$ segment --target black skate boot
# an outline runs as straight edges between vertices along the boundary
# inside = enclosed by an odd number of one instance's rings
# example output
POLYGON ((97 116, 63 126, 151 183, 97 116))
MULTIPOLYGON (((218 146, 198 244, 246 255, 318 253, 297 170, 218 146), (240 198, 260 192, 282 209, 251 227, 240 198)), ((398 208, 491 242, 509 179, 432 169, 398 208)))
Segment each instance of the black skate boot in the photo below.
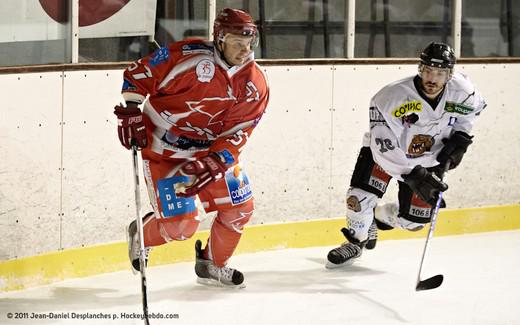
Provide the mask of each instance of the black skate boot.
POLYGON ((378 235, 378 231, 375 219, 374 220, 371 225, 368 232, 368 239, 365 245, 365 248, 369 250, 374 249, 376 245, 378 235))
MULTIPOLYGON (((139 234, 137 230, 137 224, 136 219, 129 224, 127 229, 127 233, 128 251, 130 261, 132 266, 132 270, 134 274, 140 272, 140 259, 139 261, 140 251, 139 234)), ((145 248, 145 263, 147 264, 148 259, 151 248, 145 248)), ((150 212, 143 217, 143 222, 147 217, 153 216, 153 212, 150 212)))
POLYGON ((239 271, 235 269, 227 267, 218 267, 214 265, 212 261, 204 258, 203 255, 202 244, 200 240, 197 240, 195 244, 196 257, 195 272, 198 277, 197 282, 202 284, 225 287, 230 287, 243 288, 245 287, 243 274, 239 271))
POLYGON ((362 254, 363 247, 365 242, 360 243, 357 239, 352 236, 352 230, 345 228, 340 229, 344 235, 348 240, 339 247, 333 249, 329 252, 327 257, 328 261, 326 265, 327 268, 334 268, 349 265, 353 263, 355 259, 359 258, 362 254))

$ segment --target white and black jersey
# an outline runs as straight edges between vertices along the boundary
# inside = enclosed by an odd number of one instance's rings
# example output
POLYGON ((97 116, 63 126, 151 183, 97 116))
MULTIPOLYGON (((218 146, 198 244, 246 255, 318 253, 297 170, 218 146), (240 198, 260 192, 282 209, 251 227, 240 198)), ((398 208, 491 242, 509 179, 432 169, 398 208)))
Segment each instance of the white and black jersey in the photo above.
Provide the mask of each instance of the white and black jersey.
POLYGON ((452 77, 447 83, 437 101, 433 102, 420 94, 414 81, 417 77, 412 76, 392 83, 384 87, 371 99, 370 110, 370 147, 375 161, 390 175, 402 181, 401 175, 409 173, 417 164, 427 168, 438 165, 436 158, 443 146, 442 139, 447 138, 455 131, 461 131, 470 134, 476 116, 486 107, 486 103, 471 81, 464 74, 454 73, 452 77))

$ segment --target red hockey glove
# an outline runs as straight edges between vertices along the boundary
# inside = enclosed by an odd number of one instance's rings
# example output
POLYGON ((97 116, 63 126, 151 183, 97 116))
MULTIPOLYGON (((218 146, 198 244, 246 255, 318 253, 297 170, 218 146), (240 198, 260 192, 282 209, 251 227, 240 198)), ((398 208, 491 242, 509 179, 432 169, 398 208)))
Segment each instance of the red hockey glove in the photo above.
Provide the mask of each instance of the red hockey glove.
POLYGON ((124 107, 121 104, 115 107, 114 113, 118 119, 118 134, 120 142, 125 148, 130 149, 134 143, 139 148, 145 148, 147 145, 146 131, 142 119, 142 114, 139 108, 135 105, 124 107))
POLYGON ((181 169, 181 174, 190 177, 191 181, 183 187, 181 183, 176 189, 176 195, 179 197, 190 197, 196 195, 205 187, 214 181, 223 178, 228 167, 226 165, 219 155, 215 153, 212 153, 207 156, 186 164, 181 169))

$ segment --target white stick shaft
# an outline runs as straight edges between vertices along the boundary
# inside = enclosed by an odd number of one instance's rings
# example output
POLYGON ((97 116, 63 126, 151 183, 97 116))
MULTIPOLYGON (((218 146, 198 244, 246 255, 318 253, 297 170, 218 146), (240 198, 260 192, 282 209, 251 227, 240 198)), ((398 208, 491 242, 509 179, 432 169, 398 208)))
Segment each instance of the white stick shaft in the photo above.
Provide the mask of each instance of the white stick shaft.
POLYGON ((428 233, 423 251, 421 260, 417 279, 418 284, 421 280, 421 274, 423 265, 426 258, 429 242, 433 235, 435 227, 438 214, 442 200, 443 193, 441 192, 440 192, 434 212, 432 216, 428 233))
MULTIPOLYGON (((440 192, 436 204, 431 220, 429 229, 422 255, 418 274, 417 279, 417 285, 421 280, 421 274, 423 265, 426 258, 428 246, 429 242, 433 235, 434 229, 435 231, 436 222, 438 215, 441 203, 442 203, 443 192, 440 192)), ((441 176, 441 180, 449 169, 451 163, 449 159, 444 166, 443 174, 441 176)))
POLYGON ((140 191, 139 176, 138 161, 137 148, 134 144, 132 147, 134 178, 135 199, 136 207, 136 217, 137 229, 139 234, 140 252, 139 259, 140 265, 142 296, 144 319, 144 324, 147 325, 149 324, 148 313, 147 292, 146 271, 146 255, 144 243, 143 225, 143 221, 141 215, 141 208, 140 191))

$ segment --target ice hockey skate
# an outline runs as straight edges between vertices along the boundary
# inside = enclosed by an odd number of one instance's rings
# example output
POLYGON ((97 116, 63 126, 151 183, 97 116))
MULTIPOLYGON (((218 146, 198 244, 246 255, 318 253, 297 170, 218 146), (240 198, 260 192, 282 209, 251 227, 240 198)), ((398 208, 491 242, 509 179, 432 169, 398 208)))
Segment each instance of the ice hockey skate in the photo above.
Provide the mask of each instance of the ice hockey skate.
MULTIPOLYGON (((132 268, 134 274, 140 272, 140 259, 139 261, 140 251, 139 234, 137 228, 137 224, 136 219, 129 224, 127 228, 127 234, 128 250, 129 258, 132 268)), ((147 265, 149 255, 151 248, 145 248, 145 262, 147 265)), ((143 222, 149 216, 153 215, 153 211, 143 217, 143 222)))
MULTIPOLYGON (((350 233, 349 229, 345 228, 340 229, 348 240, 341 245, 341 246, 333 249, 328 253, 327 258, 328 261, 325 268, 336 268, 344 266, 352 265, 355 260, 361 257, 364 243, 357 243, 354 237, 350 233)), ((375 247, 375 241, 374 244, 375 247)))
POLYGON ((378 236, 378 231, 377 226, 375 220, 374 220, 371 225, 368 232, 368 239, 365 245, 365 248, 369 250, 371 250, 375 248, 378 236))
POLYGON ((245 286, 243 274, 239 271, 235 269, 227 267, 218 267, 214 265, 212 261, 203 257, 202 243, 198 239, 195 244, 196 257, 195 272, 197 276, 197 282, 201 284, 221 287, 240 288, 244 288, 245 286))

